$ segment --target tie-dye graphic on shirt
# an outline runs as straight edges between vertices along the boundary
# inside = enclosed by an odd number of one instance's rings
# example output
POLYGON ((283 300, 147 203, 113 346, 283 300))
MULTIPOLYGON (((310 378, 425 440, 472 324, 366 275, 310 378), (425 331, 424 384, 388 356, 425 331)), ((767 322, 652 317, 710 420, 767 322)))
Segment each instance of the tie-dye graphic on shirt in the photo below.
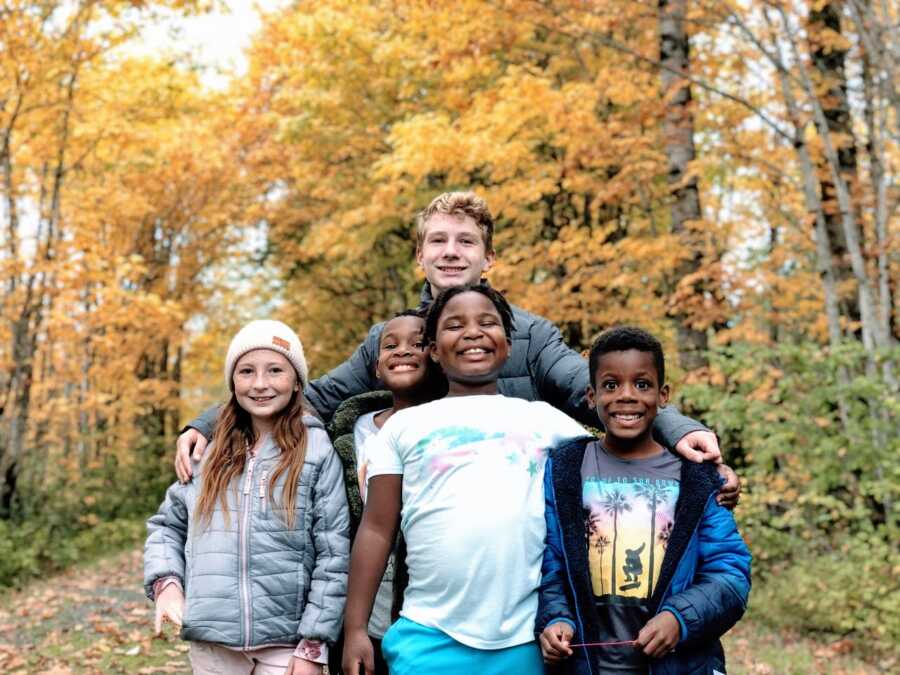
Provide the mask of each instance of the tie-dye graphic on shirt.
POLYGON ((590 572, 594 595, 615 604, 633 602, 650 598, 657 580, 671 530, 679 491, 679 482, 674 480, 627 477, 600 478, 585 481, 583 487, 583 502, 586 513, 586 532, 589 555, 590 572))
POLYGON ((546 439, 535 433, 488 433, 481 429, 467 426, 442 427, 419 440, 409 454, 410 458, 420 458, 432 474, 440 474, 454 467, 459 466, 473 459, 483 452, 489 452, 493 458, 499 455, 503 457, 508 466, 522 468, 533 477, 538 475, 545 461, 547 444, 546 439))

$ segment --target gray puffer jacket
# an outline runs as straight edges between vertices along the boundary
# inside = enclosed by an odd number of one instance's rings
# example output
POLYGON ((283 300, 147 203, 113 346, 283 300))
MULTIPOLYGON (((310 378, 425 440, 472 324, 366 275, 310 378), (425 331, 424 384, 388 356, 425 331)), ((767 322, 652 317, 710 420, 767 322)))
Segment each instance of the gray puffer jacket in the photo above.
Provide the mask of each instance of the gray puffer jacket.
MULTIPOLYGON (((512 306, 514 322, 511 353, 500 373, 498 382, 499 394, 530 400, 543 400, 587 426, 601 427, 600 420, 586 399, 589 377, 587 360, 566 345, 559 330, 545 318, 530 313, 516 306, 512 306)), ((304 391, 305 396, 324 420, 329 421, 340 404, 353 396, 384 388, 374 374, 383 322, 372 326, 364 342, 358 346, 349 359, 310 383, 304 391)), ((681 414, 674 405, 669 405, 661 409, 654 423, 654 434, 662 444, 672 448, 688 433, 699 430, 707 430, 705 426, 681 414)), ((211 437, 218 410, 213 407, 188 424, 207 438, 211 437)), ((421 292, 420 308, 426 308, 433 300, 430 286, 426 281, 421 292)))
POLYGON ((299 476, 294 530, 287 529, 280 506, 284 478, 274 487, 274 503, 269 502, 267 481, 277 465, 280 451, 270 438, 247 463, 237 491, 228 491, 228 521, 217 504, 210 525, 200 528, 194 517, 203 467, 195 467, 194 479, 186 485, 175 483, 169 489, 158 513, 149 519, 144 559, 144 582, 147 595, 152 599, 155 580, 174 576, 182 582, 186 595, 182 639, 212 642, 243 649, 274 645, 296 645, 302 638, 336 641, 340 630, 345 601, 349 556, 349 517, 340 462, 319 419, 307 414, 303 419, 309 431, 305 463, 299 476))

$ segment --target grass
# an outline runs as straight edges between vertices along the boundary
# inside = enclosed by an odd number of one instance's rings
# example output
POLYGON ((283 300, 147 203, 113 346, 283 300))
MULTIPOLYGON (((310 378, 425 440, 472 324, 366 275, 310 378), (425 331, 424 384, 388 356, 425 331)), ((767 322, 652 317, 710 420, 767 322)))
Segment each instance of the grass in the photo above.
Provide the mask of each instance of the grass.
MULTIPOLYGON (((70 673, 149 675, 155 673, 190 673, 186 644, 170 633, 161 639, 152 637, 153 608, 143 594, 141 586, 141 550, 129 550, 96 560, 49 579, 36 581, 17 591, 7 591, 0 598, 0 672, 12 675, 31 673, 62 675, 70 673)), ((829 641, 782 633, 769 628, 751 613, 724 640, 731 675, 755 674, 764 675, 865 675, 894 671, 897 662, 870 663, 863 660, 862 648, 849 640, 829 641)))

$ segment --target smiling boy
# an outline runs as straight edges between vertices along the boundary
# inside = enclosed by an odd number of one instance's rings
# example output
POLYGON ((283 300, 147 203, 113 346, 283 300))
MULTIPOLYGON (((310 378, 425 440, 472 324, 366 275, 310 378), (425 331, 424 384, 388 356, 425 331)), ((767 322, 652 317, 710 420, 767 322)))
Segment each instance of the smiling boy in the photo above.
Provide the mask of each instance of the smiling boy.
POLYGON ((709 465, 689 464, 654 441, 650 426, 669 398, 662 347, 653 336, 638 328, 622 327, 604 332, 593 344, 589 359, 592 383, 588 398, 607 430, 603 439, 579 439, 551 450, 545 473, 547 536, 537 627, 544 656, 551 663, 565 658, 564 672, 579 675, 610 672, 637 675, 664 673, 725 672, 724 652, 718 639, 742 616, 749 591, 750 553, 741 538, 730 513, 715 502, 719 479, 709 465), (569 647, 573 643, 591 646, 569 647))
MULTIPOLYGON (((438 196, 416 217, 416 260, 427 278, 421 294, 421 310, 428 307, 436 294, 448 288, 478 282, 496 261, 493 243, 494 221, 486 203, 472 192, 449 192, 438 196)), ((511 337, 510 355, 500 371, 497 386, 501 394, 530 401, 545 401, 584 424, 596 427, 598 420, 585 395, 589 383, 587 363, 583 357, 566 346, 559 331, 545 319, 512 305, 514 325, 511 337)), ((348 360, 308 385, 303 393, 324 420, 329 420, 340 402, 359 394, 383 388, 374 372, 382 323, 371 327, 367 337, 348 360)), ((667 446, 694 460, 718 459, 720 455, 715 435, 697 422, 683 416, 670 406, 657 417, 655 431, 667 446)), ((176 472, 181 480, 188 480, 191 475, 191 450, 198 460, 214 427, 217 410, 213 407, 191 422, 177 442, 176 472)), ((721 497, 735 504, 740 484, 731 472, 721 497)))

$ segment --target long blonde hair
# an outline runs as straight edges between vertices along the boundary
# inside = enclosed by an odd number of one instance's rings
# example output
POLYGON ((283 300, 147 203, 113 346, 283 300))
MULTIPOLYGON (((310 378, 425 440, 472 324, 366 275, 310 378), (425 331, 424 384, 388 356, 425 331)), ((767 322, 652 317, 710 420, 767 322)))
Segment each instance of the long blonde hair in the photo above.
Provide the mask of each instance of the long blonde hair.
MULTIPOLYGON (((200 524, 210 524, 217 500, 228 523, 227 489, 232 485, 239 490, 237 483, 244 470, 248 451, 259 439, 253 428, 250 416, 237 402, 236 396, 233 392, 230 399, 220 411, 208 458, 203 468, 201 491, 196 507, 195 516, 200 524)), ((286 474, 281 506, 285 511, 285 522, 289 528, 294 528, 296 512, 297 481, 305 461, 308 433, 302 419, 305 409, 302 391, 295 391, 286 407, 276 417, 272 434, 274 442, 281 451, 280 460, 269 481, 268 496, 270 501, 274 501, 273 493, 275 484, 282 475, 286 474)))

